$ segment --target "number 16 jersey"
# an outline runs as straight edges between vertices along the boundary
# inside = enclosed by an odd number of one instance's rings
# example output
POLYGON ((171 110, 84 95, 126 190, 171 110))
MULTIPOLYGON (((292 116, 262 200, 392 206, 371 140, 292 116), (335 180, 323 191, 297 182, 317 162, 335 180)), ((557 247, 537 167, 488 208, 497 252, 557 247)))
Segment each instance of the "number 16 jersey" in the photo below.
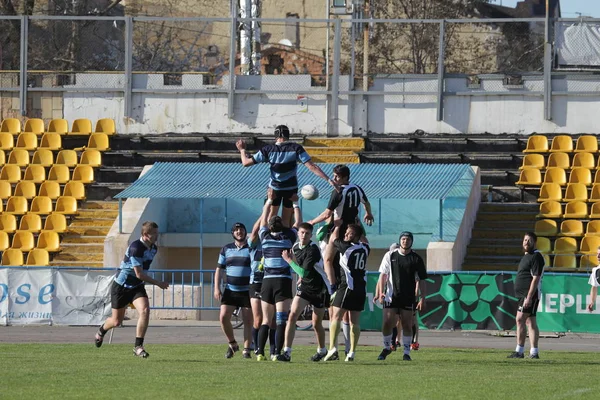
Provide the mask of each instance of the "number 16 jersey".
POLYGON ((366 292, 366 266, 367 258, 370 252, 370 248, 368 244, 360 242, 358 243, 347 242, 337 238, 334 242, 335 249, 340 252, 340 265, 342 272, 339 287, 347 286, 351 290, 359 292, 366 292))

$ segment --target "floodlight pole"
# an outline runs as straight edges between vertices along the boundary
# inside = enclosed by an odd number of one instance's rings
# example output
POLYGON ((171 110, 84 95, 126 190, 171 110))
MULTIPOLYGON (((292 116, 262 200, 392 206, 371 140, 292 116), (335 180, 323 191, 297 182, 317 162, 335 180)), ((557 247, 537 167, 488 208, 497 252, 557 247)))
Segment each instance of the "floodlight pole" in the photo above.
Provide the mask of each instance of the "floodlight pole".
POLYGON ((200 268, 198 269, 202 270, 203 268, 203 218, 204 200, 202 197, 200 200, 200 219, 199 217, 200 223, 200 260, 199 264, 200 268))

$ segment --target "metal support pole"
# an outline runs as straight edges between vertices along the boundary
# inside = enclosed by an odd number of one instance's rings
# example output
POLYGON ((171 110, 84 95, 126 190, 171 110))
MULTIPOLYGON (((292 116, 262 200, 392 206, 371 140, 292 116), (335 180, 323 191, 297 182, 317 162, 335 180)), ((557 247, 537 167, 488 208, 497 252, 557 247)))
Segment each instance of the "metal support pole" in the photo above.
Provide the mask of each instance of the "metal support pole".
POLYGON ((27 68, 28 60, 27 62, 28 32, 28 24, 29 20, 27 16, 22 16, 21 19, 20 34, 21 32, 20 51, 20 112, 23 117, 27 114, 27 68))
POLYGON ((334 62, 332 78, 333 80, 331 86, 331 116, 332 126, 328 128, 328 135, 338 135, 339 105, 339 74, 340 68, 341 46, 341 19, 335 19, 334 38, 334 62))
MULTIPOLYGON (((369 77, 369 41, 370 31, 369 23, 365 23, 363 31, 363 91, 368 91, 369 83, 369 77)), ((369 0, 365 0, 364 9, 364 18, 368 18, 370 11, 369 0)))
POLYGON ((234 117, 234 102, 235 80, 235 68, 237 49, 236 50, 237 24, 237 15, 238 11, 237 4, 236 0, 231 0, 231 16, 230 39, 229 69, 229 78, 228 101, 228 118, 231 119, 234 117))
MULTIPOLYGON (((356 63, 355 59, 356 55, 355 42, 356 44, 356 23, 352 22, 351 25, 351 50, 350 63, 351 61, 350 70, 350 76, 349 89, 350 91, 354 90, 355 86, 356 63)), ((352 18, 355 18, 356 15, 356 11, 353 11, 352 18)))
POLYGON ((437 121, 443 121, 443 116, 444 112, 443 107, 443 103, 445 67, 444 58, 445 60, 445 20, 440 21, 439 44, 438 67, 438 82, 437 105, 437 121))
POLYGON ((132 71, 133 49, 133 21, 132 17, 127 17, 125 20, 125 74, 124 101, 124 118, 133 118, 132 95, 132 71))
POLYGON ((551 74, 552 70, 552 55, 551 32, 551 25, 549 4, 549 0, 546 0, 546 9, 545 32, 544 55, 544 116, 545 120, 552 120, 552 78, 551 74))
POLYGON ((119 198, 118 203, 118 218, 119 234, 121 234, 123 233, 122 226, 122 198, 119 198))
POLYGON ((439 241, 443 241, 443 198, 440 199, 439 214, 439 222, 440 220, 439 227, 439 241))
POLYGON ((203 268, 203 218, 204 204, 204 200, 202 197, 200 200, 200 253, 200 258, 199 269, 202 270, 203 268))

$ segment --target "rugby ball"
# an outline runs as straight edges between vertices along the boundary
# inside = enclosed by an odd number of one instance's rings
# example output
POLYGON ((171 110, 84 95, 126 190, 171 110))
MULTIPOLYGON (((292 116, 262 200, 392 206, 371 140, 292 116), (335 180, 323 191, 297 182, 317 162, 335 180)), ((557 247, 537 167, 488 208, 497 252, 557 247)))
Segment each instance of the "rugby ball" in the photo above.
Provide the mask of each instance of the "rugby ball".
POLYGON ((302 187, 301 192, 302 197, 307 200, 313 200, 317 199, 319 194, 318 189, 313 185, 309 184, 302 187))

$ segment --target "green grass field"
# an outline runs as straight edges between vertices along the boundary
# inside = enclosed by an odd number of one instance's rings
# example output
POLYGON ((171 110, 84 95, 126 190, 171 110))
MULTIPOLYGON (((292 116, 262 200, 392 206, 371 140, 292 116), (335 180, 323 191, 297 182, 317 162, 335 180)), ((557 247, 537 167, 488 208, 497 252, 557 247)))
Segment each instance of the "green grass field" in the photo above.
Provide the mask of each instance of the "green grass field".
POLYGON ((241 359, 241 354, 230 360, 224 359, 225 346, 207 345, 147 345, 151 358, 141 359, 132 356, 132 345, 106 345, 97 350, 93 345, 71 344, 0 344, 0 362, 2 366, 0 399, 58 398, 169 399, 197 398, 202 399, 261 399, 274 398, 310 400, 323 398, 368 399, 528 399, 597 399, 600 395, 600 361, 596 353, 542 352, 540 360, 510 360, 505 358, 509 351, 424 348, 413 354, 413 362, 402 362, 400 352, 393 353, 385 362, 376 361, 380 348, 360 346, 353 364, 342 361, 313 363, 308 360, 314 351, 314 347, 302 346, 294 348, 292 364, 241 359))

